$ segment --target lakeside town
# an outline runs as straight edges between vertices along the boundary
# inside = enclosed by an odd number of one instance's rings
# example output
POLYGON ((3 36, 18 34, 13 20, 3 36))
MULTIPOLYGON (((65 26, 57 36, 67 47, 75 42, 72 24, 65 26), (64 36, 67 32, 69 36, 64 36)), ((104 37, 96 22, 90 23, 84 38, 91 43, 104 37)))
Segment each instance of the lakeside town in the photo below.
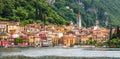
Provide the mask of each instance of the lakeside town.
MULTIPOLYGON (((70 25, 66 26, 66 25, 59 26, 55 25, 47 25, 34 23, 25 25, 25 26, 20 25, 20 23, 18 22, 14 22, 0 21, 0 47, 48 47, 61 46, 72 47, 82 45, 80 46, 85 45, 93 45, 93 48, 98 42, 101 46, 102 43, 104 48, 105 47, 107 46, 104 46, 104 43, 108 40, 110 39, 110 29, 109 29, 102 27, 99 26, 99 21, 96 21, 96 25, 89 27, 88 28, 82 27, 82 25, 80 13, 78 13, 77 22, 77 24, 73 24, 71 21, 70 25)), ((112 32, 113 34, 115 31, 115 29, 113 29, 112 32)))
POLYGON ((92 40, 96 42, 96 43, 105 42, 109 39, 110 30, 105 28, 101 28, 97 25, 87 28, 83 27, 79 27, 75 26, 72 22, 69 26, 65 26, 65 25, 58 27, 60 26, 50 25, 46 25, 46 26, 34 23, 32 24, 28 24, 24 26, 22 26, 18 23, 20 22, 14 22, 14 23, 2 21, 0 23, 0 46, 3 47, 12 47, 19 46, 23 47, 30 46, 40 47, 45 46, 56 46, 60 45, 67 46, 72 46, 82 44, 86 44, 88 40, 92 40))
POLYGON ((119 18, 120 12, 120 0, 0 0, 0 59, 120 59, 120 16, 119 18))

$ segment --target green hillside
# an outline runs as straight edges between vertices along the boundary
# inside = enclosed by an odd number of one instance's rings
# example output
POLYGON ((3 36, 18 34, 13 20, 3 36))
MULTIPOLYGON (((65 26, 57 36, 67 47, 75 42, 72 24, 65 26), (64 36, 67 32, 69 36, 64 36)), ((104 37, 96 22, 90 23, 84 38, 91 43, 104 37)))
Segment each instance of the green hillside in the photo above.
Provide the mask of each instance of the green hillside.
POLYGON ((98 20, 99 20, 100 26, 105 26, 108 21, 108 24, 120 25, 120 16, 119 18, 120 12, 120 0, 56 0, 55 3, 49 3, 45 2, 49 0, 0 0, 0 20, 11 21, 17 21, 15 22, 19 21, 24 25, 30 23, 36 22, 39 23, 43 23, 45 18, 46 22, 46 24, 55 24, 59 25, 64 24, 68 24, 70 20, 71 22, 72 20, 75 24, 76 22, 76 20, 78 11, 80 11, 80 12, 82 19, 82 25, 85 27, 87 27, 95 25, 95 21, 98 20))
POLYGON ((48 3, 43 1, 44 0, 0 0, 0 20, 5 21, 16 21, 16 22, 20 21, 21 23, 21 24, 25 25, 26 24, 35 22, 39 23, 43 23, 44 22, 44 18, 46 22, 44 23, 49 24, 54 24, 58 25, 63 24, 67 24, 67 21, 66 21, 53 10, 51 9, 49 4, 48 3))
POLYGON ((120 15, 119 17, 120 13, 120 0, 56 0, 56 3, 54 3, 54 6, 58 8, 53 8, 57 13, 65 19, 68 20, 73 20, 71 21, 76 22, 76 19, 78 11, 80 11, 82 18, 82 25, 86 27, 95 25, 95 20, 99 20, 101 26, 105 26, 108 21, 108 24, 120 25, 120 15), (69 6, 69 10, 68 8, 69 6))

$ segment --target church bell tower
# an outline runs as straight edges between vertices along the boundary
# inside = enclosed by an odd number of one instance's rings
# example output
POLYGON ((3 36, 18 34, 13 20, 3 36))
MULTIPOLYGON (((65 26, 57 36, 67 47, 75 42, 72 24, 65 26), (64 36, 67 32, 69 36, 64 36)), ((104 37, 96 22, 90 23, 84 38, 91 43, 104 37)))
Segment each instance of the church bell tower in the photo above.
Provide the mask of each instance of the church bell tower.
POLYGON ((77 25, 78 27, 82 27, 81 18, 80 12, 78 11, 77 21, 77 25))

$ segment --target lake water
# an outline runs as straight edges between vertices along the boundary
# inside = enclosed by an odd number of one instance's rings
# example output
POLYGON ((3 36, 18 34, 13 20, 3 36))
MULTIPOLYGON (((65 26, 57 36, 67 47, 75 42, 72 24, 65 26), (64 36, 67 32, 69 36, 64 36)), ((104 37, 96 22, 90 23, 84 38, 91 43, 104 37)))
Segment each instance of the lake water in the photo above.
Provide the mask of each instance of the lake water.
POLYGON ((20 56, 35 57, 39 57, 48 56, 52 56, 67 57, 85 57, 89 58, 94 57, 105 57, 116 58, 120 58, 120 48, 19 48, 18 51, 13 52, 15 51, 9 52, 0 52, 0 56, 2 57, 5 56, 3 57, 8 56, 20 56))

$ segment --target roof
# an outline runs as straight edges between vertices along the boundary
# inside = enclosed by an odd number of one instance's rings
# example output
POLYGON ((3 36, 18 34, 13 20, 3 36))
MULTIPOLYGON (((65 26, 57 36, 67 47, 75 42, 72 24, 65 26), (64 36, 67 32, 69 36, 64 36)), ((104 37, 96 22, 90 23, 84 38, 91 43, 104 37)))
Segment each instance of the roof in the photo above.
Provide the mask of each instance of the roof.
POLYGON ((2 21, 0 21, 0 24, 8 24, 8 22, 2 21))

